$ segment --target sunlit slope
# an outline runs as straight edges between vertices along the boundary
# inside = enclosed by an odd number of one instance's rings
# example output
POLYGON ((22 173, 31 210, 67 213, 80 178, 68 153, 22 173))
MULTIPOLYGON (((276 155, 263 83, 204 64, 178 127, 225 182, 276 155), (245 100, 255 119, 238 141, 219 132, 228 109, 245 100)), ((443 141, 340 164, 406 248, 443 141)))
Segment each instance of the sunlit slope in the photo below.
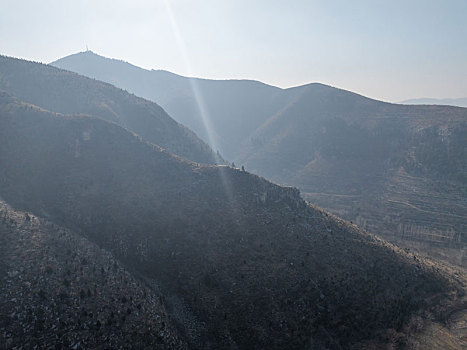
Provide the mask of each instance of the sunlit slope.
POLYGON ((3 56, 0 56, 0 89, 8 92, 24 101, 55 112, 92 115, 118 124, 138 134, 148 141, 157 144, 173 153, 194 161, 206 163, 216 163, 216 158, 212 150, 191 131, 174 120, 157 104, 137 97, 125 91, 108 84, 85 77, 50 66, 3 56))
POLYGON ((305 203, 296 189, 280 187, 254 175, 226 167, 205 166, 181 160, 116 125, 95 118, 57 115, 20 102, 2 94, 0 113, 0 196, 16 208, 25 209, 76 230, 112 253, 130 268, 158 286, 165 293, 171 318, 175 320, 192 348, 209 349, 230 348, 301 349, 312 346, 318 348, 364 348, 372 344, 380 348, 394 341, 404 343, 417 328, 411 326, 414 314, 434 322, 450 313, 448 305, 455 305, 461 286, 455 280, 436 266, 397 249, 349 224, 305 203))

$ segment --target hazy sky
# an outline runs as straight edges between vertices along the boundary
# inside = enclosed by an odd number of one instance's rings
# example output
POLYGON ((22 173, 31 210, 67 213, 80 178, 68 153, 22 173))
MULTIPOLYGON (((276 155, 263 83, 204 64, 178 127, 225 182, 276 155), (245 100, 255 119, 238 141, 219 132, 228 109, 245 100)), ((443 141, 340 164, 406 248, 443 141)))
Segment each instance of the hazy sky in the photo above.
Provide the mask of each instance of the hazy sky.
POLYGON ((244 78, 260 80, 273 85, 288 87, 311 82, 320 82, 350 90, 375 98, 391 101, 420 97, 467 97, 467 0, 360 0, 324 1, 304 0, 118 0, 0 0, 0 53, 47 63, 64 56, 89 49, 104 56, 118 58, 148 69, 163 69, 184 75, 212 78, 244 78))

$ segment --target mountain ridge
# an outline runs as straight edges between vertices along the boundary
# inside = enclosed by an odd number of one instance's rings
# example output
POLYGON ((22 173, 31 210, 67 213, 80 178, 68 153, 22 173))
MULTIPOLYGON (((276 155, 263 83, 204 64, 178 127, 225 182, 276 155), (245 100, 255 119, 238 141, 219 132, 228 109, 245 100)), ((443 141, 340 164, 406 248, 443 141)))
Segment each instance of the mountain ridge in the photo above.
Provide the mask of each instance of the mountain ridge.
POLYGON ((176 73, 163 69, 149 69, 143 68, 129 62, 120 59, 114 58, 110 58, 100 55, 90 50, 69 55, 63 58, 58 59, 46 64, 54 66, 60 67, 62 60, 67 59, 73 60, 77 58, 80 59, 83 55, 102 62, 110 61, 115 64, 120 64, 137 71, 151 72, 162 73, 180 78, 192 79, 201 81, 205 80, 217 82, 221 82, 225 81, 229 82, 247 82, 266 86, 272 88, 282 90, 286 89, 280 87, 265 83, 261 81, 253 79, 232 78, 226 79, 218 79, 208 78, 192 77, 183 75, 176 73))
POLYGON ((281 105, 283 100, 289 100, 288 96, 280 97, 280 101, 276 101, 276 97, 285 90, 261 82, 248 80, 215 80, 184 77, 171 72, 139 69, 132 65, 113 59, 108 59, 93 53, 84 52, 50 63, 58 67, 66 69, 120 86, 125 85, 128 90, 138 95, 161 104, 176 120, 192 129, 203 139, 230 161, 235 161, 235 139, 241 140, 248 136, 245 132, 248 128, 255 128, 281 105), (231 132, 218 134, 222 125, 231 132), (234 95, 242 104, 231 103, 234 95), (90 72, 85 69, 89 65, 94 67, 90 72), (82 66, 82 60, 89 62, 82 66), (248 104, 248 108, 242 108, 244 104, 248 104), (122 71, 122 74, 115 74, 116 71, 122 71), (264 111, 264 106, 270 106, 264 111), (223 116, 219 121, 217 116, 223 116), (134 76, 132 72, 137 72, 134 76))

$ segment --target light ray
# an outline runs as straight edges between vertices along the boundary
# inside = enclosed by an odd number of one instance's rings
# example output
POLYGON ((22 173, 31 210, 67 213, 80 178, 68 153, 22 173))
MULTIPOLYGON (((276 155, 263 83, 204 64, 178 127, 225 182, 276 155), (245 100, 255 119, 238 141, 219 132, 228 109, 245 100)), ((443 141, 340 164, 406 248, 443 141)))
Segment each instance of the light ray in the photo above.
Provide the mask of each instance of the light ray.
MULTIPOLYGON (((213 150, 218 150, 217 142, 214 134, 213 129, 208 111, 205 106, 204 100, 196 78, 191 78, 194 76, 190 61, 187 54, 184 41, 183 40, 176 20, 171 7, 169 0, 164 0, 164 2, 175 38, 187 72, 189 77, 190 86, 193 93, 200 116, 207 135, 208 142, 213 150)), ((227 196, 230 201, 233 202, 233 196, 232 187, 228 178, 227 171, 231 170, 226 168, 222 166, 218 168, 222 183, 227 196)))
POLYGON ((185 68, 188 73, 190 85, 191 88, 196 101, 196 104, 204 126, 209 143, 213 149, 217 149, 217 143, 213 134, 213 130, 208 112, 205 106, 203 97, 199 88, 197 80, 194 78, 190 78, 193 76, 193 72, 191 64, 186 51, 185 44, 183 40, 177 23, 172 10, 169 0, 164 0, 164 1, 171 25, 173 33, 175 37, 179 51, 182 57, 185 68))

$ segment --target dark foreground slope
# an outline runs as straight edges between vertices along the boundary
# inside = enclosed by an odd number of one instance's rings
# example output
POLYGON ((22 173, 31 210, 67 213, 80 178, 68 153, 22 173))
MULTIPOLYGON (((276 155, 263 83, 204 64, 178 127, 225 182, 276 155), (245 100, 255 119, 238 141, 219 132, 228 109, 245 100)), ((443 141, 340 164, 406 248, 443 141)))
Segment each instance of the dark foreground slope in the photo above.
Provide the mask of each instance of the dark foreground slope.
POLYGON ((147 283, 164 291, 168 310, 192 348, 213 349, 225 348, 302 349, 380 348, 408 343, 411 335, 426 324, 451 314, 462 292, 460 284, 432 264, 400 250, 349 224, 305 203, 296 189, 279 187, 251 174, 226 167, 205 166, 181 160, 116 125, 95 118, 57 115, 17 101, 3 94, 0 111, 0 195, 12 205, 45 217, 77 231, 111 252, 131 269, 145 277, 147 283))
POLYGON ((54 65, 108 82, 160 103, 176 120, 185 122, 202 137, 209 142, 197 100, 197 95, 210 122, 211 135, 219 148, 230 160, 274 181, 299 187, 306 199, 364 227, 374 233, 409 246, 420 245, 422 250, 465 266, 467 221, 466 193, 467 155, 467 109, 443 106, 407 106, 384 103, 320 84, 312 84, 289 89, 281 89, 251 81, 221 81, 192 79, 161 71, 148 71, 117 60, 112 60, 87 51, 59 59, 54 65))
POLYGON ((137 97, 114 86, 50 66, 12 58, 0 55, 0 89, 6 91, 24 101, 55 112, 70 114, 85 114, 95 116, 116 123, 125 128, 138 134, 148 141, 156 143, 173 153, 194 161, 213 164, 218 161, 212 150, 191 131, 171 118, 159 105, 137 97))
POLYGON ((0 200, 0 335, 0 349, 20 348, 93 349, 99 348, 186 349, 186 343, 178 336, 178 332, 170 320, 158 294, 132 275, 108 252, 76 234, 47 221, 24 212, 15 211, 0 200))

